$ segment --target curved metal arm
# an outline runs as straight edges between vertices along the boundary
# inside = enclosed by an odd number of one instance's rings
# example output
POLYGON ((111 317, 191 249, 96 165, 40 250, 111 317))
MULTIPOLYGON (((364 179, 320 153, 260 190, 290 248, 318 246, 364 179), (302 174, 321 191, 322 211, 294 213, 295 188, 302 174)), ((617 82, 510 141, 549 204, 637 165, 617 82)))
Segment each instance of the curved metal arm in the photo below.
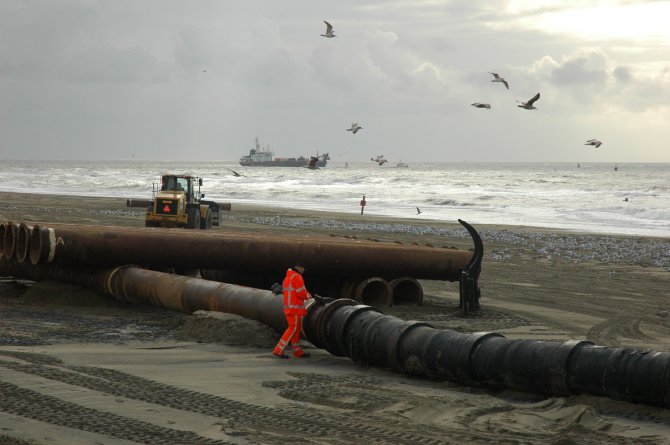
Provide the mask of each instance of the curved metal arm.
POLYGON ((473 239, 475 249, 471 258, 461 272, 459 284, 460 298, 459 306, 462 310, 465 316, 480 309, 479 301, 481 294, 478 282, 484 250, 483 243, 479 234, 470 224, 458 218, 458 222, 466 228, 473 239))

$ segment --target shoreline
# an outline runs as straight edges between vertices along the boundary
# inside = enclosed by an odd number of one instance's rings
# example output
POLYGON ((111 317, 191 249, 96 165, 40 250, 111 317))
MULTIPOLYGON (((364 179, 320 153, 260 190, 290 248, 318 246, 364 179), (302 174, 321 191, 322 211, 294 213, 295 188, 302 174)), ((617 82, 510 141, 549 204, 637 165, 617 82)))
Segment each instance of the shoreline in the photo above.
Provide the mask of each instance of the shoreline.
MULTIPOLYGON (((308 215, 317 215, 322 219, 331 219, 352 221, 359 220, 414 225, 418 227, 433 226, 461 227, 458 223, 456 217, 452 222, 438 219, 429 219, 424 216, 420 219, 406 217, 371 214, 360 215, 359 209, 355 209, 350 212, 307 209, 309 208, 296 208, 250 203, 240 203, 232 201, 220 201, 232 203, 235 212, 246 214, 279 215, 301 217, 308 215)), ((576 235, 580 234, 603 237, 647 238, 661 240, 670 240, 670 236, 642 234, 612 233, 607 232, 547 226, 477 223, 476 227, 489 228, 496 228, 502 230, 526 232, 565 233, 576 235)), ((107 201, 111 207, 125 207, 125 199, 132 199, 147 200, 147 196, 126 196, 119 198, 111 196, 41 193, 9 192, 0 190, 0 198, 4 202, 17 202, 21 196, 39 196, 44 201, 80 201, 88 203, 98 200, 107 201)), ((0 215, 3 209, 7 211, 9 206, 0 204, 0 215)), ((222 212, 222 217, 227 212, 222 212)))
MULTIPOLYGON (((296 233, 355 236, 393 242, 397 241, 441 246, 445 245, 466 249, 472 247, 471 237, 458 222, 443 222, 435 220, 422 220, 326 211, 317 211, 242 204, 233 206, 232 211, 221 211, 221 225, 213 230, 237 229, 263 233, 296 233)), ((486 256, 495 261, 507 255, 508 246, 522 247, 537 258, 555 258, 577 264, 592 261, 608 262, 614 264, 636 264, 670 270, 670 237, 614 235, 527 226, 493 225, 475 225, 484 242, 486 256)), ((50 222, 86 224, 104 224, 134 227, 144 227, 144 209, 126 207, 126 198, 109 198, 39 194, 8 194, 0 191, 0 217, 5 221, 50 222)))

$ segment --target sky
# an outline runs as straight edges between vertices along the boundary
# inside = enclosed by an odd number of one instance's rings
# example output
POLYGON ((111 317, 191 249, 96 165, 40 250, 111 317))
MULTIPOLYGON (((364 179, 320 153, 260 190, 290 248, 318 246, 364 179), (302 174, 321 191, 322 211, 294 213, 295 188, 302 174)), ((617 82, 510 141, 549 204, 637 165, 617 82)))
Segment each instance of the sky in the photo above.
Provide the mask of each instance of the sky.
POLYGON ((670 1, 546 0, 340 0, 336 1, 310 0, 0 0, 0 159, 109 160, 143 159, 235 161, 250 151, 256 136, 280 158, 328 152, 333 162, 363 162, 382 153, 391 162, 670 162, 670 1), (518 101, 526 101, 540 92, 535 111, 518 108, 518 101), (325 20, 333 25, 336 38, 324 38, 325 20), (499 73, 510 84, 493 83, 491 72, 499 73), (583 143, 593 137, 603 142, 599 149, 583 143), (354 121, 364 128, 355 134, 347 130, 354 121), (489 103, 490 109, 474 108, 473 102, 489 103))

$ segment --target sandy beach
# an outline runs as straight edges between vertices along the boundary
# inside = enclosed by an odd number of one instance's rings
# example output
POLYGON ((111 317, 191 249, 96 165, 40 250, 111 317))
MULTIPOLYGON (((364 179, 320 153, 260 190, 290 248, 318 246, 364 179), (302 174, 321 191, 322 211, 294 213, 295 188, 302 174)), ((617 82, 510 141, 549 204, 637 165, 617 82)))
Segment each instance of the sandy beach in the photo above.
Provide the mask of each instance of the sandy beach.
MULTIPOLYGON (((4 276, 0 281, 0 444, 372 444, 459 444, 463 443, 544 444, 670 444, 670 410, 586 395, 563 397, 464 386, 449 382, 400 375, 390 370, 367 367, 306 344, 311 358, 279 360, 269 354, 279 335, 255 321, 228 314, 199 313, 188 315, 150 306, 124 305, 75 286, 49 282, 35 283, 4 276)), ((511 339, 588 340, 599 345, 670 351, 670 238, 610 236, 526 227, 474 225, 483 238, 485 252, 481 276, 481 312, 464 318, 458 310, 458 283, 422 280, 425 304, 382 307, 380 311, 403 319, 423 321, 439 329, 451 329, 463 332, 498 332, 511 339)), ((238 230, 267 234, 310 233, 471 249, 472 239, 456 220, 450 224, 422 219, 396 219, 363 215, 281 209, 233 204, 231 212, 224 212, 217 231, 238 230)), ((0 193, 0 221, 69 223, 144 227, 144 209, 126 207, 125 198, 101 198, 5 193, 0 193)))

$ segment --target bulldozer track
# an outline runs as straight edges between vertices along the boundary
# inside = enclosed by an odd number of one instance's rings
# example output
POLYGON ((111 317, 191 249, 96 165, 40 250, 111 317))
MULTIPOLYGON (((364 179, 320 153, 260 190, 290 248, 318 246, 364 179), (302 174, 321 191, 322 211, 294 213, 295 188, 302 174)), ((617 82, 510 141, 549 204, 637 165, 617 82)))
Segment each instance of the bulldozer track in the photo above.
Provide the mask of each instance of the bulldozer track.
MULTIPOLYGON (((361 401, 354 404, 339 404, 340 407, 354 409, 356 414, 321 415, 312 407, 291 403, 290 407, 264 407, 176 387, 109 369, 93 367, 69 366, 48 356, 0 350, 0 355, 11 360, 0 360, 0 367, 108 394, 189 412, 222 418, 224 424, 233 427, 227 434, 253 437, 255 443, 284 443, 291 438, 315 438, 303 443, 363 443, 424 444, 428 445, 449 444, 464 438, 457 432, 447 439, 444 430, 429 426, 417 426, 398 417, 398 424, 390 425, 375 418, 373 414, 361 415, 362 411, 370 412, 397 402, 397 397, 390 399, 365 388, 364 384, 348 396, 356 395, 361 401), (289 424, 285 421, 287 414, 302 421, 289 424)), ((199 444, 212 444, 225 443, 123 417, 86 408, 7 383, 1 383, 3 398, 0 410, 46 422, 143 443, 162 444, 188 443, 199 444)), ((327 376, 300 380, 289 389, 281 389, 289 400, 316 403, 331 398, 330 394, 334 381, 324 386, 327 376), (299 396, 311 393, 317 396, 307 398, 299 396)))
POLYGON ((670 327, 667 324, 667 319, 656 318, 645 316, 641 317, 637 316, 617 316, 609 319, 598 325, 592 327, 587 333, 586 337, 590 341, 601 344, 606 344, 614 346, 622 346, 621 338, 630 343, 631 341, 648 342, 654 339, 645 332, 649 327, 653 326, 666 332, 670 331, 670 327))
POLYGON ((57 425, 141 443, 149 443, 159 445, 188 444, 196 444, 210 445, 230 443, 205 438, 188 431, 182 431, 161 427, 144 422, 97 410, 87 408, 4 382, 0 382, 0 392, 2 396, 1 411, 57 425))
MULTIPOLYGON (((262 406, 186 389, 106 368, 73 366, 48 355, 15 351, 0 350, 0 368, 31 375, 123 399, 131 399, 144 409, 156 411, 163 407, 187 413, 212 417, 229 440, 204 437, 195 433, 142 421, 126 416, 93 409, 0 380, 0 411, 59 426, 76 429, 109 437, 147 444, 285 444, 407 444, 430 445, 470 443, 532 444, 579 443, 630 443, 611 436, 605 431, 588 431, 588 441, 583 442, 585 430, 580 424, 584 405, 561 398, 553 398, 502 391, 485 408, 453 395, 454 391, 489 396, 497 391, 475 388, 452 388, 447 392, 436 391, 434 384, 426 385, 423 391, 404 390, 398 384, 372 375, 355 373, 327 374, 288 371, 281 379, 262 382, 262 387, 276 391, 287 402, 271 406, 262 406), (426 409, 452 412, 445 422, 436 423, 419 421, 403 413, 426 409), (514 417, 533 417, 533 431, 517 429, 514 417), (559 409, 573 414, 556 419, 552 412, 559 409), (300 421, 287 422, 287 415, 300 421), (389 422, 390 412, 394 421, 389 422)), ((652 438, 635 443, 657 443, 652 438)))

